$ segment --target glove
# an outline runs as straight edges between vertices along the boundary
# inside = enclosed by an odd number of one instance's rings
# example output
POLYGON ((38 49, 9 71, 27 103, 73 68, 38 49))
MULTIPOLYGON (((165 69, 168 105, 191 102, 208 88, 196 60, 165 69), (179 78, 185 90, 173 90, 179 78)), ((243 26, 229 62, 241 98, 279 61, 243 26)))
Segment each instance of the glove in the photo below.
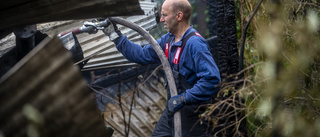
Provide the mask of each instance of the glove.
POLYGON ((185 95, 183 92, 182 94, 175 96, 171 97, 168 102, 168 109, 169 113, 173 114, 178 111, 186 105, 187 103, 185 99, 185 95))
POLYGON ((110 25, 103 30, 104 33, 108 36, 111 41, 113 41, 118 38, 122 36, 122 34, 119 30, 113 18, 109 18, 106 20, 112 24, 110 25))

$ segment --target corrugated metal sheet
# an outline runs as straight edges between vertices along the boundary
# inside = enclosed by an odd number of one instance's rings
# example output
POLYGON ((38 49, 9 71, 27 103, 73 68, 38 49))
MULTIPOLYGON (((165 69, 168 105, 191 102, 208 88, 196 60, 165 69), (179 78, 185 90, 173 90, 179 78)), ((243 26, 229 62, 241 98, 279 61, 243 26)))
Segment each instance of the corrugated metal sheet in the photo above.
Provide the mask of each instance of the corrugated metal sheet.
POLYGON ((107 133, 103 122, 99 116, 99 112, 89 89, 85 80, 83 79, 78 67, 74 66, 71 58, 71 54, 64 48, 61 42, 58 38, 44 40, 44 41, 28 54, 2 77, 0 79, 0 131, 5 137, 22 136, 27 136, 28 129, 31 125, 35 126, 33 122, 26 119, 26 115, 22 111, 27 103, 36 108, 44 118, 44 123, 36 126, 36 130, 39 129, 40 136, 56 137, 57 136, 84 136, 88 137, 95 136, 105 136, 107 133))
MULTIPOLYGON (((77 35, 79 41, 82 48, 84 52, 84 58, 91 58, 84 67, 83 71, 93 70, 100 69, 107 69, 119 67, 128 67, 135 66, 138 64, 130 62, 122 56, 122 54, 117 51, 113 42, 108 39, 102 31, 98 31, 98 34, 83 34, 77 35)), ((157 25, 156 19, 157 9, 157 4, 152 2, 144 1, 140 1, 140 4, 146 15, 139 16, 135 16, 125 17, 125 19, 135 23, 147 30, 151 30, 153 28, 157 25)), ((143 37, 136 32, 130 29, 120 25, 118 26, 122 33, 135 43, 144 45, 148 43, 143 37)))

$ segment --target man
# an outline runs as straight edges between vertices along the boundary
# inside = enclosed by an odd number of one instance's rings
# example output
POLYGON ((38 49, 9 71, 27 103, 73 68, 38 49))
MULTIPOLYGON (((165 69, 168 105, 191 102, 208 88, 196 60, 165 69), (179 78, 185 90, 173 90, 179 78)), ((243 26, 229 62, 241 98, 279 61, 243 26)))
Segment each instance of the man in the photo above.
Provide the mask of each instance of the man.
MULTIPOLYGON (((157 41, 166 54, 172 69, 177 87, 178 95, 170 98, 170 94, 168 92, 168 100, 166 105, 166 109, 162 113, 161 117, 154 130, 152 136, 174 136, 173 121, 173 114, 178 111, 181 111, 182 131, 182 136, 210 136, 210 130, 208 122, 204 121, 200 125, 199 118, 199 114, 203 113, 205 110, 196 111, 199 105, 211 103, 212 96, 218 91, 220 82, 220 76, 218 68, 213 59, 207 43, 195 29, 191 26, 189 22, 192 11, 192 8, 190 4, 187 0, 165 0, 162 6, 161 17, 160 22, 164 22, 164 28, 169 32, 157 40, 157 41)), ((104 31, 115 44, 118 50, 130 61, 142 64, 159 63, 161 62, 151 45, 147 45, 142 47, 128 40, 126 36, 122 35, 113 22, 111 17, 109 20, 113 25, 109 25, 118 33, 110 33, 110 27, 104 30, 104 31)))

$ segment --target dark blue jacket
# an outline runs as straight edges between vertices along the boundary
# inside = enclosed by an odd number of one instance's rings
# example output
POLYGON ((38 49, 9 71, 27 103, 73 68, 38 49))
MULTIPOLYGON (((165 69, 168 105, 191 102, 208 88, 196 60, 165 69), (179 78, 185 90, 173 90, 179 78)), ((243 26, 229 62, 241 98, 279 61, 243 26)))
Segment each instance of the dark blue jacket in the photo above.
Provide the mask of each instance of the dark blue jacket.
MULTIPOLYGON (((191 36, 187 42, 181 54, 179 64, 179 71, 184 77, 189 84, 194 86, 190 89, 186 90, 185 98, 187 102, 192 104, 207 100, 211 98, 214 93, 218 91, 218 86, 220 82, 220 74, 217 66, 210 53, 208 45, 205 39, 199 36, 191 36)), ((160 63, 158 56, 151 45, 147 45, 143 47, 128 40, 126 36, 122 36, 114 41, 118 50, 130 61, 135 62, 141 64, 160 63)), ((165 46, 170 36, 172 39, 170 46, 169 59, 170 66, 173 67, 173 57, 175 53, 178 46, 182 46, 182 42, 181 40, 175 43, 174 42, 174 35, 170 33, 167 33, 157 40, 157 41, 162 48, 165 53, 165 46)), ((196 32, 196 30, 191 26, 185 33, 182 39, 190 33, 196 32)))

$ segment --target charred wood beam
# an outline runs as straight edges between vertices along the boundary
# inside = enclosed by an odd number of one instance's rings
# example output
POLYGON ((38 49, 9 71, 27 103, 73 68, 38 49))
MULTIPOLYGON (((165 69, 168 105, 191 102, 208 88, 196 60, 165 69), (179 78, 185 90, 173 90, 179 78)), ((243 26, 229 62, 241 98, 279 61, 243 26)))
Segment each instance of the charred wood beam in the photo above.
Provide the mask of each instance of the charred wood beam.
MULTIPOLYGON (((209 11, 209 22, 210 36, 212 37, 207 40, 210 46, 213 57, 219 68, 221 76, 223 83, 233 81, 237 77, 230 77, 230 75, 238 73, 238 61, 239 57, 238 53, 236 29, 235 11, 234 2, 233 0, 210 0, 209 3, 210 8, 209 11)), ((220 113, 225 112, 229 113, 223 118, 217 120, 218 126, 213 129, 213 133, 215 133, 219 136, 237 136, 240 131, 243 136, 247 136, 246 133, 246 125, 245 120, 241 121, 240 125, 235 126, 231 124, 237 122, 237 118, 241 117, 242 119, 244 113, 240 111, 235 110, 234 108, 240 107, 238 103, 234 103, 232 108, 225 103, 225 99, 231 96, 233 91, 229 90, 229 95, 224 98, 223 99, 223 95, 219 97, 216 97, 217 100, 222 102, 223 105, 219 106, 219 108, 213 112, 213 116, 217 118, 218 117, 225 114, 220 113)), ((235 97, 237 101, 239 98, 236 94, 235 97)), ((229 86, 236 86, 235 84, 229 86)), ((222 91, 224 87, 221 87, 222 91)))
POLYGON ((216 39, 209 39, 208 42, 210 46, 213 57, 219 68, 222 79, 226 79, 229 75, 234 74, 238 72, 238 60, 239 56, 238 54, 236 29, 235 14, 234 0, 222 0, 224 1, 216 0, 210 0, 209 19, 209 31, 211 37, 216 36, 216 39))
POLYGON ((0 22, 0 30, 8 29, 16 26, 32 24, 54 21, 69 20, 82 19, 102 17, 118 16, 139 15, 144 14, 140 7, 138 0, 116 0, 118 1, 110 0, 89 0, 91 1, 83 0, 76 0, 78 1, 70 0, 36 0, 32 1, 28 0, 12 0, 10 1, 3 1, 0 6, 0 18, 5 19, 0 22))

